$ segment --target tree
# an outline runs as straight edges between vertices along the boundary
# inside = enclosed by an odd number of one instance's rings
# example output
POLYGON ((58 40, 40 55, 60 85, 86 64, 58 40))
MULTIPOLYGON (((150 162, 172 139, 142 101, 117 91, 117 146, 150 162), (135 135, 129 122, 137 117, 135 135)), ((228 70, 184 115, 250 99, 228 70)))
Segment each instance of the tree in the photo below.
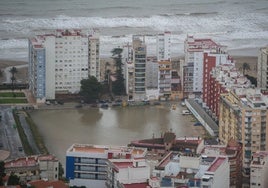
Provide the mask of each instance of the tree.
POLYGON ((12 174, 10 175, 8 180, 7 185, 19 185, 20 181, 20 178, 16 175, 14 173, 10 173, 12 174))
POLYGON ((3 165, 5 165, 4 161, 0 161, 0 186, 4 185, 3 184, 3 176, 4 178, 6 174, 5 173, 5 166, 3 165))
POLYGON ((11 79, 12 85, 12 89, 14 89, 14 84, 16 80, 15 75, 17 72, 18 72, 16 67, 13 67, 8 71, 12 74, 11 79))
POLYGON ((124 95, 125 93, 124 76, 123 78, 122 67, 123 63, 122 62, 122 54, 121 56, 123 49, 121 48, 115 48, 111 51, 112 53, 112 58, 114 59, 116 68, 116 81, 114 81, 112 86, 112 90, 115 95, 124 95))
POLYGON ((244 75, 245 75, 245 71, 251 70, 250 69, 250 67, 248 63, 244 62, 242 66, 243 74, 244 75))
POLYGON ((100 95, 102 91, 102 86, 94 76, 90 76, 88 77, 90 78, 81 80, 81 84, 80 95, 82 95, 84 98, 85 102, 94 102, 101 97, 100 96, 100 95))

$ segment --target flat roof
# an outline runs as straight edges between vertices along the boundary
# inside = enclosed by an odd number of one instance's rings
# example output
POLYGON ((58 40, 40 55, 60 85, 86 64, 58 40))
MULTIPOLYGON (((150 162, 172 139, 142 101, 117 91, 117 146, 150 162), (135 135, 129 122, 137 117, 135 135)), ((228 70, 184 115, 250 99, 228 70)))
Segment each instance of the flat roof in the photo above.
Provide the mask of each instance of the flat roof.
POLYGON ((129 162, 113 162, 114 165, 119 169, 128 168, 129 167, 133 167, 133 162, 131 161, 129 162))

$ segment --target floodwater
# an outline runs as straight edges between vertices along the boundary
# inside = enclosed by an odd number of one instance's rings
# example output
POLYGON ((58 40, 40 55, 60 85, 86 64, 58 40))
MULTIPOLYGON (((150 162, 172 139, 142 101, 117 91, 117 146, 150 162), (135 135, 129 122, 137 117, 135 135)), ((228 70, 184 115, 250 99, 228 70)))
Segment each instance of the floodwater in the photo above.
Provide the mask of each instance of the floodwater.
POLYGON ((165 131, 172 130, 178 137, 191 136, 202 136, 204 133, 203 127, 197 127, 193 126, 195 120, 194 120, 193 116, 185 116, 181 115, 182 108, 178 104, 175 110, 171 109, 170 106, 154 106, 120 107, 115 107, 107 109, 91 108, 84 109, 44 110, 36 110, 31 113, 32 118, 37 125, 47 147, 50 153, 56 155, 65 167, 65 154, 67 149, 74 143, 78 143, 104 145, 128 145, 132 140, 151 138, 154 134, 154 137, 160 137, 165 131))

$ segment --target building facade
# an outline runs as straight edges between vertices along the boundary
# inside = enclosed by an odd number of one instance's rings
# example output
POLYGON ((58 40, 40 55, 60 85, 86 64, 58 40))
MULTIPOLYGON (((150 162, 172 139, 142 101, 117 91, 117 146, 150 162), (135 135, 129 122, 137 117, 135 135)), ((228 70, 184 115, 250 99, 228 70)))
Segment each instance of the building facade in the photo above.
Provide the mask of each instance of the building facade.
POLYGON ((195 40, 193 36, 187 36, 187 37, 184 43, 185 61, 185 63, 183 69, 183 90, 186 96, 191 95, 201 96, 203 90, 204 60, 204 52, 210 53, 213 54, 222 54, 226 53, 226 47, 218 44, 213 41, 214 40, 208 39, 196 39, 195 40))
POLYGON ((236 140, 242 143, 243 159, 243 168, 245 174, 249 174, 250 162, 253 154, 258 151, 263 151, 268 149, 268 141, 267 137, 268 131, 267 126, 268 128, 267 96, 263 95, 260 90, 250 89, 242 89, 243 92, 239 93, 239 89, 237 92, 231 92, 221 95, 220 99, 219 134, 219 139, 222 144, 227 144, 230 139, 236 140))
POLYGON ((134 84, 133 97, 131 97, 135 100, 140 101, 146 98, 146 62, 147 52, 145 43, 144 39, 145 38, 141 39, 141 36, 133 36, 133 50, 134 56, 133 54, 134 68, 134 84))
POLYGON ((107 159, 129 159, 137 157, 144 157, 146 153, 147 149, 140 149, 132 147, 123 147, 117 146, 113 147, 109 146, 101 146, 81 144, 74 144, 67 150, 66 155, 66 177, 70 182, 70 186, 82 186, 91 187, 106 188, 107 174, 107 159))
POLYGON ((157 55, 157 59, 158 61, 165 60, 170 60, 171 58, 171 32, 165 31, 167 32, 162 33, 157 35, 157 40, 156 45, 157 43, 157 49, 156 51, 157 55))
POLYGON ((171 61, 168 60, 158 61, 159 69, 159 77, 158 75, 159 82, 158 80, 159 88, 159 94, 160 98, 167 99, 165 100, 170 99, 171 93, 171 74, 172 66, 171 61))
POLYGON ((268 47, 263 47, 265 48, 260 48, 258 58, 257 81, 257 86, 260 88, 264 89, 268 89, 268 47))
POLYGON ((9 174, 13 173, 19 177, 21 182, 26 182, 34 180, 45 179, 50 181, 54 180, 58 180, 59 176, 59 163, 58 159, 54 156, 50 155, 37 155, 35 156, 30 156, 16 159, 7 161, 5 163, 5 172, 8 176, 9 174))
POLYGON ((29 87, 37 101, 38 102, 43 102, 47 99, 55 99, 55 95, 58 93, 78 93, 80 90, 80 81, 87 78, 89 76, 94 76, 98 79, 100 79, 99 50, 99 36, 97 32, 90 35, 85 34, 80 30, 56 30, 55 34, 39 35, 29 39, 29 87))
POLYGON ((250 168, 251 171, 250 176, 250 187, 253 188, 264 188, 268 186, 268 180, 267 176, 268 172, 268 151, 259 151, 254 154, 253 154, 251 163, 250 168))

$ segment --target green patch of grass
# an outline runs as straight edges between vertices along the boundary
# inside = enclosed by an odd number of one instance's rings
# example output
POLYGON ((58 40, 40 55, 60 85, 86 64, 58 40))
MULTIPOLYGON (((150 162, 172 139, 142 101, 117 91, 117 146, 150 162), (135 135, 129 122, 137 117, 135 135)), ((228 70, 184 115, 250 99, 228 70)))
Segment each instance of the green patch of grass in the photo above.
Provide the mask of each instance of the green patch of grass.
POLYGON ((25 97, 25 94, 22 92, 13 92, 15 93, 11 92, 0 92, 0 97, 9 97, 10 98, 15 97, 13 98, 18 97, 25 97))
POLYGON ((0 104, 4 104, 19 103, 28 103, 27 99, 23 99, 11 98, 7 98, 5 99, 0 99, 0 104))

